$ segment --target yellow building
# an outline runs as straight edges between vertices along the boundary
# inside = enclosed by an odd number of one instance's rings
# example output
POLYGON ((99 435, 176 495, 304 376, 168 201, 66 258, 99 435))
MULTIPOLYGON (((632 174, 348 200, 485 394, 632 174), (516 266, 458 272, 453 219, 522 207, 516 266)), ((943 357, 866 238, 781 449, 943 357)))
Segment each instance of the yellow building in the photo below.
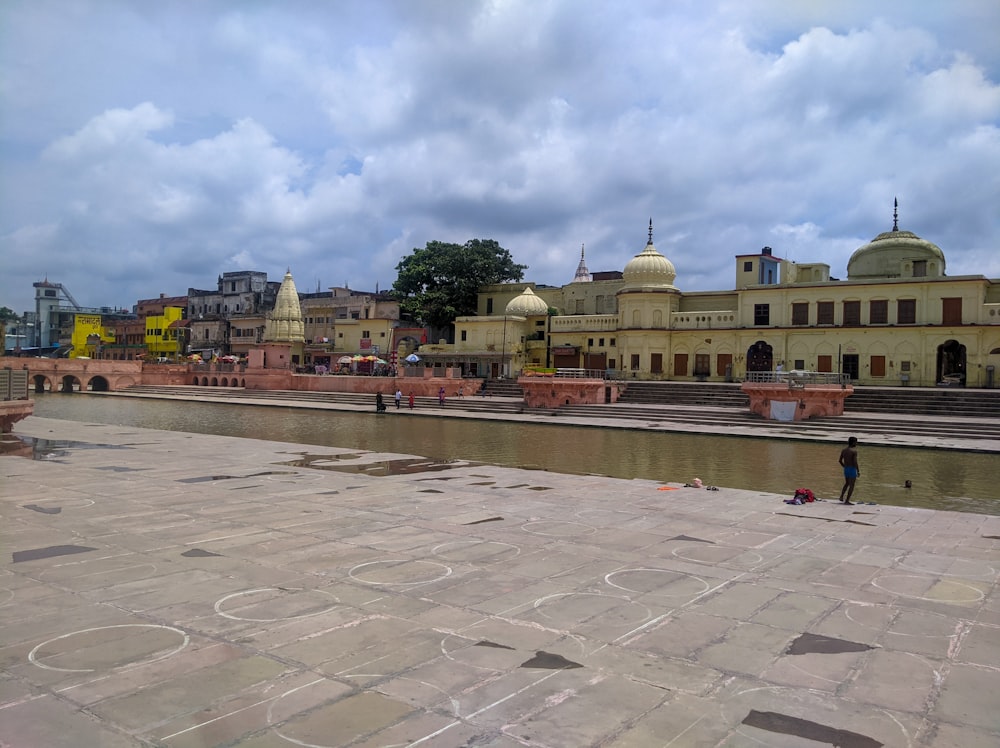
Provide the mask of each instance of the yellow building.
POLYGON ((145 343, 147 355, 156 358, 167 358, 173 360, 177 360, 183 357, 185 344, 184 328, 177 324, 184 318, 186 308, 179 306, 165 306, 160 314, 150 314, 145 317, 145 343))
POLYGON ((478 315, 456 319, 456 344, 421 347, 421 355, 460 366, 479 376, 515 376, 527 365, 609 370, 624 378, 722 381, 778 369, 844 373, 857 385, 997 386, 1000 361, 1000 281, 976 275, 947 276, 945 255, 939 247, 899 227, 894 215, 893 227, 858 249, 848 261, 846 281, 831 278, 827 264, 799 264, 778 258, 768 246, 757 253, 736 256, 734 290, 685 293, 676 284, 676 268, 653 244, 652 222, 646 247, 627 263, 620 277, 601 280, 581 272, 565 287, 546 287, 522 283, 483 287, 480 294, 478 315))
POLYGON ((68 358, 98 358, 102 346, 115 343, 115 335, 113 329, 105 327, 103 317, 99 314, 75 314, 70 339, 71 348, 68 358))

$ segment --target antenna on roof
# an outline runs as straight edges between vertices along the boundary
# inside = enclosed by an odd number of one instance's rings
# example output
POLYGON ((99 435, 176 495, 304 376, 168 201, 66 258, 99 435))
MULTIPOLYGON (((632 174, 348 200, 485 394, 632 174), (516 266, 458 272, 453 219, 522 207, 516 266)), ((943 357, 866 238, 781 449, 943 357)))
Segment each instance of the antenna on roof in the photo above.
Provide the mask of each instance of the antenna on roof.
POLYGON ((893 227, 892 230, 894 232, 898 231, 898 199, 894 197, 893 227))

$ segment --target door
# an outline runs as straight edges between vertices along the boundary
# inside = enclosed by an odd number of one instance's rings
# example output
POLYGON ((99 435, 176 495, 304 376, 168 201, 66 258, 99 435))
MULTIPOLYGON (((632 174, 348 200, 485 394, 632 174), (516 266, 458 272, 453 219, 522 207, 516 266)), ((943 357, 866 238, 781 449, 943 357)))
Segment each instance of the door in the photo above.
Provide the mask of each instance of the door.
POLYGON ((772 353, 772 347, 764 341, 758 341, 747 350, 747 372, 771 371, 773 362, 772 353))
POLYGON ((676 353, 674 357, 674 376, 688 376, 688 354, 684 353, 676 353))
POLYGON ((728 377, 732 375, 732 354, 726 353, 717 354, 716 363, 716 375, 721 376, 728 377))
POLYGON ((844 354, 842 362, 842 372, 847 375, 852 380, 857 380, 859 376, 859 358, 858 354, 844 354))

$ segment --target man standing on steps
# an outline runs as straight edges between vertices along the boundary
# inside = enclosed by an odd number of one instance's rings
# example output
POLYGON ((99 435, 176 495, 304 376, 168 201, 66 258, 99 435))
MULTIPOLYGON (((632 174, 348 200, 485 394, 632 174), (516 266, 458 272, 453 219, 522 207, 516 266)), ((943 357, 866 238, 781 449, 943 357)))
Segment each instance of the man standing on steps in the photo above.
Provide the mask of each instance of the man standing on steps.
POLYGON ((858 439, 853 436, 848 439, 848 446, 841 451, 839 459, 839 463, 843 468, 845 479, 845 483, 841 491, 840 497, 840 501, 847 505, 852 505, 851 497, 852 497, 856 481, 860 474, 857 451, 858 439))

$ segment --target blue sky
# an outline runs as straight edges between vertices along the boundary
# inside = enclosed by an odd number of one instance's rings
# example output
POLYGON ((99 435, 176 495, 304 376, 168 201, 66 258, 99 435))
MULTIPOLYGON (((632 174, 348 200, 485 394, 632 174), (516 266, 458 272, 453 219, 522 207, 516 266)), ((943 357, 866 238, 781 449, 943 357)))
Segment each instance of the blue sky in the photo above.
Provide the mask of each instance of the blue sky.
POLYGON ((893 198, 900 201, 900 224, 945 250, 948 275, 1000 274, 1000 3, 975 0, 687 1, 494 0, 298 1, 7 0, 0 5, 0 306, 32 310, 34 280, 62 282, 83 305, 130 307, 136 300, 214 287, 219 272, 260 269, 277 281, 289 267, 301 292, 345 284, 364 290, 391 287, 399 260, 430 240, 496 239, 528 268, 526 280, 557 285, 571 281, 584 243, 590 271, 618 270, 645 245, 648 221, 653 218, 656 246, 677 266, 677 287, 689 291, 733 288, 735 256, 771 246, 779 257, 830 264, 833 276, 843 278, 852 251, 892 225, 893 198))

